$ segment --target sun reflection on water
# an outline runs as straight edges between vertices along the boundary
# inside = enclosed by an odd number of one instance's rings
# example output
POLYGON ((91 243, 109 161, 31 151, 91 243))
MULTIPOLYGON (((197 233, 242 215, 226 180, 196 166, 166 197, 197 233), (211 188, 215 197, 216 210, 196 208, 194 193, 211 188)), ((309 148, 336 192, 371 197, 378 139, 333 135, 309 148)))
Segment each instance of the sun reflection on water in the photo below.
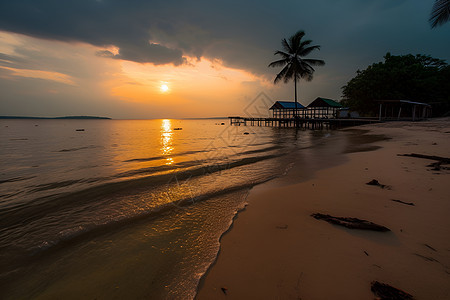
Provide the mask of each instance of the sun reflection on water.
MULTIPOLYGON (((161 153, 163 156, 169 156, 171 155, 174 148, 173 147, 173 134, 171 120, 167 119, 163 119, 162 121, 160 133, 161 133, 161 153)), ((169 157, 167 157, 166 160, 166 165, 171 165, 174 163, 173 158, 169 157)))

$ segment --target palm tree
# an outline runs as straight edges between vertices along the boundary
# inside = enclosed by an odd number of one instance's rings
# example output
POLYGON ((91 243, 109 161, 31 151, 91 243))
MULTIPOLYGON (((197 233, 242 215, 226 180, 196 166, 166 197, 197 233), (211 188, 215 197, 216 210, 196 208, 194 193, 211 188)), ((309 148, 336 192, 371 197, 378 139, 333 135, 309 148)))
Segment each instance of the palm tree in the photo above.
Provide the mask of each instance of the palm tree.
POLYGON ((301 40, 305 35, 305 31, 298 31, 287 40, 285 39, 281 40, 283 51, 276 51, 273 55, 278 55, 282 58, 267 65, 270 67, 284 67, 277 75, 274 81, 275 84, 282 80, 286 83, 292 79, 294 80, 295 94, 295 117, 297 117, 297 109, 298 105, 297 96, 297 81, 303 78, 307 81, 311 81, 313 77, 314 69, 312 66, 322 66, 326 64, 323 60, 315 59, 310 59, 302 58, 315 50, 320 50, 320 46, 317 45, 311 46, 312 40, 301 40))
POLYGON ((450 20, 450 0, 436 0, 433 6, 429 21, 431 24, 432 28, 434 28, 438 25, 442 25, 450 20))

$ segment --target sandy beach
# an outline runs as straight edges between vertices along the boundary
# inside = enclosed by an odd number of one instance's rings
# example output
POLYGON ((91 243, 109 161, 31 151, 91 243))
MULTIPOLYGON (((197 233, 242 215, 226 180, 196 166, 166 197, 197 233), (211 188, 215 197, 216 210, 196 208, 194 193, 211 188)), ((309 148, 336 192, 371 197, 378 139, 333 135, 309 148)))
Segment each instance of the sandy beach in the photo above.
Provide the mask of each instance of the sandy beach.
POLYGON ((362 126, 357 128, 370 130, 370 134, 385 135, 391 139, 374 143, 381 148, 371 151, 355 152, 346 154, 348 161, 343 164, 319 171, 310 180, 281 187, 272 184, 256 186, 249 195, 247 208, 238 215, 231 229, 222 237, 220 254, 200 284, 196 299, 373 299, 378 297, 371 290, 371 283, 375 281, 387 284, 411 295, 416 299, 450 299, 450 174, 449 165, 443 164, 434 170, 430 165, 436 160, 400 155, 412 153, 450 158, 450 118, 419 122, 396 122, 362 126), (383 232, 347 228, 313 218, 315 212, 340 217, 351 217, 369 221, 387 227, 391 231, 383 232), (375 178, 381 185, 366 185, 375 178))

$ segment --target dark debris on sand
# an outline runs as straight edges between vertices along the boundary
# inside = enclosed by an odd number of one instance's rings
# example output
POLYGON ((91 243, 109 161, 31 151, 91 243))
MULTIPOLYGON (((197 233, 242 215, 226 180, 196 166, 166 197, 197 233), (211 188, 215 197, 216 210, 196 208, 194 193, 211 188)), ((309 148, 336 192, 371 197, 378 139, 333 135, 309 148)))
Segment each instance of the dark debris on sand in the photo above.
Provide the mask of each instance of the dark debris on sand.
POLYGON ((396 154, 399 156, 403 156, 419 158, 432 160, 436 161, 426 166, 428 167, 432 167, 431 171, 432 170, 435 171, 440 171, 441 169, 445 169, 445 170, 449 169, 448 167, 444 167, 441 165, 445 165, 450 164, 450 158, 443 157, 437 156, 426 155, 422 154, 413 153, 409 154, 396 154))
POLYGON ((221 287, 221 291, 226 295, 227 295, 227 290, 229 290, 225 287, 221 287))
POLYGON ((278 229, 288 229, 288 225, 280 225, 275 227, 278 229))
POLYGON ((412 300, 413 296, 408 293, 391 286, 387 284, 381 283, 377 281, 373 281, 371 284, 371 291, 378 297, 380 297, 376 299, 385 300, 412 300))
POLYGON ((415 204, 411 202, 406 202, 399 200, 395 199, 391 199, 391 201, 399 203, 406 205, 413 206, 415 206, 415 204))
POLYGON ((392 188, 390 186, 379 183, 379 181, 375 179, 371 180, 371 181, 366 183, 367 185, 378 186, 382 188, 383 189, 388 189, 392 188))
POLYGON ((323 220, 333 224, 343 226, 347 228, 354 229, 368 230, 377 231, 383 232, 390 231, 387 227, 380 225, 374 223, 366 220, 362 220, 357 218, 347 217, 337 217, 325 214, 317 213, 311 215, 314 219, 323 220))

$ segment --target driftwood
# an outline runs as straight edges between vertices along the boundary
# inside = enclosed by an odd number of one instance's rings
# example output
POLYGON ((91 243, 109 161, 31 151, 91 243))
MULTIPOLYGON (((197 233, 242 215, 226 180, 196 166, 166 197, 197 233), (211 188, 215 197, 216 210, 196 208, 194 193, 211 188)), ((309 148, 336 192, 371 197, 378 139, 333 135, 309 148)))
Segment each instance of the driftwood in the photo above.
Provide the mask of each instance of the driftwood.
POLYGON ((399 156, 405 156, 419 158, 433 160, 437 161, 426 166, 434 168, 431 170, 435 170, 438 171, 442 169, 440 168, 446 169, 448 168, 442 167, 440 166, 443 165, 450 164, 450 158, 443 157, 437 156, 424 155, 422 154, 413 153, 409 154, 396 154, 399 156))
POLYGON ((333 224, 343 226, 347 228, 354 229, 368 230, 385 232, 391 230, 386 227, 376 224, 372 222, 355 218, 347 217, 335 217, 327 214, 316 213, 311 216, 319 220, 323 220, 333 224))
POLYGON ((450 164, 450 158, 448 158, 437 156, 424 155, 422 154, 410 153, 412 154, 398 154, 398 156, 405 156, 419 158, 427 159, 432 160, 439 161, 443 163, 444 164, 450 164))
POLYGON ((379 299, 384 300, 412 300, 413 296, 408 293, 393 287, 387 284, 381 283, 377 281, 373 281, 371 284, 371 290, 379 299))
POLYGON ((411 202, 406 202, 399 200, 395 199, 391 199, 391 201, 397 202, 403 204, 411 206, 415 206, 415 204, 411 202))
POLYGON ((429 245, 427 244, 425 244, 423 245, 430 249, 436 252, 437 252, 437 250, 429 245))
POLYGON ((416 253, 413 254, 427 261, 434 262, 438 262, 438 263, 440 262, 432 257, 426 256, 416 253))

